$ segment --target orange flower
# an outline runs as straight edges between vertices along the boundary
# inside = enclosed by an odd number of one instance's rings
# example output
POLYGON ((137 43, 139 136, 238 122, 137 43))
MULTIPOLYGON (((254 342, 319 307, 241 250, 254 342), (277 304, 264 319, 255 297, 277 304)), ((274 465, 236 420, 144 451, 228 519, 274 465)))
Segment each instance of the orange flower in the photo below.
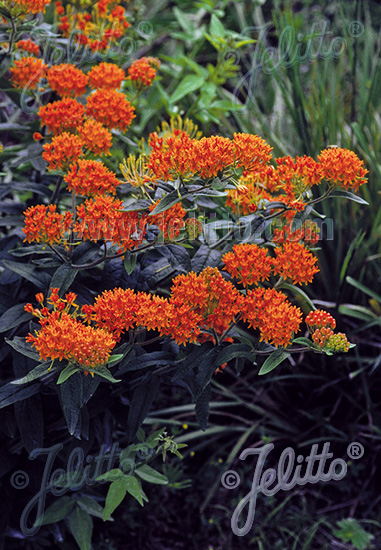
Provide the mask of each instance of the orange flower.
POLYGON ((152 149, 147 167, 152 170, 157 178, 169 179, 176 178, 180 175, 187 177, 193 174, 190 165, 191 157, 193 154, 193 141, 185 131, 175 129, 172 135, 166 138, 160 138, 156 132, 150 134, 149 139, 149 144, 152 149))
POLYGON ((364 184, 367 180, 365 177, 368 172, 364 167, 364 164, 353 151, 341 148, 330 148, 322 151, 318 157, 318 159, 321 164, 323 170, 324 176, 331 184, 344 187, 347 190, 352 187, 356 192, 360 186, 364 184))
POLYGON ((39 54, 39 46, 31 40, 27 39, 28 40, 19 40, 15 45, 17 49, 25 51, 33 55, 38 56, 39 54))
POLYGON ((68 185, 68 190, 73 191, 77 194, 86 195, 98 195, 108 193, 115 194, 116 186, 120 183, 116 177, 102 162, 91 160, 79 160, 71 166, 71 170, 64 178, 68 185))
POLYGON ((314 185, 320 183, 323 177, 323 171, 320 165, 313 158, 306 156, 293 158, 288 156, 275 159, 278 166, 277 170, 279 175, 279 179, 283 185, 283 190, 288 194, 300 195, 311 188, 314 185))
POLYGON ((247 215, 255 212, 263 200, 274 200, 270 194, 264 189, 261 176, 255 173, 249 173, 239 179, 239 185, 234 189, 228 190, 228 196, 225 204, 237 215, 247 215))
POLYGON ((194 174, 198 174, 203 178, 215 177, 225 169, 232 165, 234 161, 233 144, 229 138, 218 136, 212 136, 210 137, 204 137, 199 140, 192 140, 192 155, 190 161, 190 169, 194 174))
POLYGON ((15 4, 16 4, 22 7, 25 11, 25 13, 30 13, 34 14, 40 12, 45 12, 45 6, 49 4, 50 4, 50 0, 14 0, 15 4))
POLYGON ((24 241, 30 242, 34 241, 52 244, 61 242, 64 237, 65 232, 69 231, 72 221, 72 217, 70 212, 66 212, 62 215, 56 211, 56 205, 51 205, 47 206, 43 205, 31 206, 24 212, 25 218, 25 226, 23 230, 25 237, 24 241))
POLYGON ((148 330, 158 330, 163 334, 163 329, 170 326, 170 317, 172 310, 172 308, 167 299, 147 293, 139 292, 137 295, 137 310, 135 315, 137 327, 144 327, 148 330))
POLYGON ((214 330, 219 334, 223 333, 235 319, 239 312, 243 297, 233 285, 224 279, 217 268, 208 267, 198 275, 193 272, 177 276, 173 281, 169 302, 172 308, 169 327, 164 327, 162 332, 169 335, 179 343, 184 344, 197 341, 202 331, 214 330))
POLYGON ((119 342, 121 334, 134 326, 135 322, 135 314, 138 306, 137 301, 137 296, 133 290, 128 288, 126 289, 116 288, 112 290, 105 291, 100 295, 96 297, 94 305, 92 308, 93 315, 92 316, 98 327, 113 333, 114 336, 119 342))
POLYGON ((134 61, 128 70, 128 79, 131 80, 135 88, 142 89, 151 85, 156 76, 156 71, 154 67, 160 67, 160 62, 157 58, 144 57, 134 61))
POLYGON ((41 359, 61 360, 65 359, 72 363, 80 366, 94 369, 106 364, 115 345, 116 341, 111 334, 101 329, 94 328, 85 325, 65 312, 55 311, 49 315, 46 323, 40 330, 35 332, 36 336, 29 334, 26 340, 31 343, 36 348, 40 355, 41 359))
POLYGON ((77 136, 64 131, 63 133, 53 138, 51 143, 43 145, 44 152, 42 156, 45 161, 49 164, 48 169, 49 171, 54 170, 67 170, 71 164, 77 161, 82 154, 83 141, 77 136))
POLYGON ((248 171, 259 171, 264 165, 270 161, 272 148, 263 139, 256 135, 239 133, 235 133, 233 142, 234 154, 236 161, 236 167, 238 168, 242 167, 248 171))
POLYGON ((245 244, 233 245, 233 251, 225 254, 221 259, 225 264, 225 269, 244 286, 249 286, 257 283, 261 280, 264 281, 268 278, 272 270, 272 260, 268 255, 267 249, 261 248, 254 244, 245 244))
POLYGON ((33 138, 35 141, 39 141, 43 139, 43 137, 40 133, 36 132, 33 133, 33 138))
POLYGON ((260 333, 260 339, 275 346, 288 346, 294 333, 298 332, 302 314, 299 308, 293 306, 288 302, 285 294, 273 289, 256 288, 248 293, 244 300, 242 308, 242 319, 255 329, 259 329, 260 333))
MULTIPOLYGON (((148 220, 153 224, 157 225, 163 234, 165 239, 172 240, 180 235, 180 231, 184 226, 184 218, 186 214, 185 209, 181 205, 181 203, 177 203, 163 212, 149 216, 148 220)), ((151 213, 160 201, 160 199, 148 207, 151 213)))
POLYGON ((110 241, 114 244, 118 244, 123 250, 128 250, 137 247, 143 240, 145 233, 146 216, 139 216, 138 212, 122 212, 123 201, 114 198, 106 195, 104 196, 100 195, 92 199, 88 199, 84 203, 77 207, 77 223, 74 228, 74 232, 78 234, 78 237, 87 240, 96 241, 101 240, 110 241))
POLYGON ((125 182, 128 183, 134 187, 139 187, 157 183, 156 182, 156 179, 152 171, 147 167, 146 160, 144 155, 140 155, 137 157, 134 155, 130 154, 128 158, 123 160, 123 163, 119 163, 119 167, 125 179, 125 182))
POLYGON ((49 131, 56 135, 64 131, 72 131, 82 124, 85 107, 74 99, 68 98, 63 99, 52 103, 49 103, 45 106, 40 107, 38 113, 41 119, 41 126, 46 125, 49 131))
POLYGON ((70 96, 82 96, 85 92, 88 81, 88 77, 79 69, 75 65, 63 63, 63 64, 52 66, 48 71, 46 77, 48 81, 50 88, 58 93, 61 97, 70 96))
POLYGON ((319 347, 323 348, 327 346, 328 342, 333 335, 334 337, 334 332, 328 327, 321 327, 320 329, 316 329, 313 333, 312 335, 312 339, 319 347))
POLYGON ((292 228, 292 220, 287 222, 282 229, 275 228, 273 237, 272 241, 281 245, 282 244, 287 241, 303 241, 308 244, 313 245, 317 243, 319 239, 319 234, 320 230, 316 222, 306 219, 301 227, 293 231, 292 228))
POLYGON ((112 134, 99 122, 93 119, 88 119, 82 126, 78 128, 78 135, 83 141, 85 146, 88 150, 96 155, 106 154, 107 156, 112 145, 112 134))
POLYGON ((89 84, 92 88, 99 89, 103 89, 105 88, 114 90, 120 87, 123 81, 126 77, 124 71, 115 64, 109 63, 101 63, 93 67, 89 73, 87 73, 89 80, 89 84))
POLYGON ((101 89, 96 91, 87 98, 87 115, 91 116, 100 122, 106 127, 111 129, 116 128, 125 131, 135 117, 134 109, 123 94, 114 90, 101 89))
POLYGON ((23 88, 35 89, 40 80, 45 77, 47 68, 47 66, 42 59, 38 59, 34 57, 24 57, 18 60, 15 60, 14 67, 10 68, 12 83, 14 87, 23 88))
POLYGON ((304 245, 298 242, 290 241, 292 242, 285 242, 282 247, 275 247, 276 258, 273 260, 274 272, 280 274, 283 278, 292 280, 293 284, 299 284, 311 282, 314 276, 319 270, 316 265, 317 259, 313 254, 304 247, 304 245))
POLYGON ((309 313, 306 318, 305 321, 311 333, 320 328, 325 327, 329 327, 334 330, 336 326, 336 321, 330 314, 323 310, 314 310, 309 313))

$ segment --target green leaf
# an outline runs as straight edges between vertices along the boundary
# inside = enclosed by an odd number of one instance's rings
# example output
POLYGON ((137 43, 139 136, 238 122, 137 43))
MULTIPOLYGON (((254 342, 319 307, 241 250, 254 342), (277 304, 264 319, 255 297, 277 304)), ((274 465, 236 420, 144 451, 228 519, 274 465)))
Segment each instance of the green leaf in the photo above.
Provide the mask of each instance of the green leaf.
POLYGON ((35 525, 41 526, 56 523, 60 521, 69 515, 75 507, 75 503, 73 499, 67 496, 63 496, 65 497, 60 498, 53 502, 53 504, 47 508, 45 512, 41 518, 36 518, 35 525))
POLYGON ((62 297, 64 293, 66 293, 69 288, 74 281, 79 271, 73 268, 67 264, 62 264, 56 271, 53 276, 50 282, 50 288, 59 288, 59 295, 62 297))
POLYGON ((3 265, 8 269, 26 279, 35 285, 39 289, 44 289, 47 285, 49 280, 49 276, 44 272, 38 271, 37 268, 29 264, 24 264, 7 260, 3 260, 3 265))
POLYGON ((28 398, 33 395, 39 392, 40 385, 38 383, 30 385, 25 387, 11 384, 13 383, 8 383, 1 387, 0 388, 0 409, 10 405, 28 398))
MULTIPOLYGON (((80 495, 76 501, 78 506, 82 509, 89 514, 99 518, 103 520, 103 514, 104 510, 102 506, 95 500, 85 495, 80 495)), ((115 521, 111 518, 109 518, 109 521, 115 521)))
POLYGON ((33 350, 31 345, 28 341, 27 343, 24 337, 16 337, 12 340, 8 340, 10 339, 5 338, 5 342, 11 346, 14 349, 23 355, 24 355, 39 362, 40 361, 40 357, 39 353, 33 350))
POLYGON ((31 370, 28 374, 21 378, 13 381, 12 380, 11 384, 18 385, 26 384, 34 380, 51 373, 59 369, 59 366, 51 366, 51 361, 41 363, 31 370))
POLYGON ((328 195, 328 198, 345 198, 363 205, 369 205, 369 204, 366 200, 359 196, 347 191, 343 190, 335 190, 328 195))
POLYGON ((216 368, 224 363, 226 363, 233 359, 237 357, 245 357, 254 363, 255 361, 255 357, 252 352, 251 354, 252 348, 245 344, 231 344, 223 348, 218 354, 215 360, 214 364, 216 368))
POLYGON ((136 477, 132 476, 125 476, 124 480, 128 493, 132 496, 138 501, 141 506, 143 506, 143 498, 142 491, 140 483, 136 477))
POLYGON ((170 244, 161 246, 156 249, 158 253, 162 255, 167 258, 172 268, 181 271, 188 273, 191 269, 191 262, 189 254, 184 248, 175 244, 170 244))
POLYGON ((271 354, 265 361, 257 375, 263 375, 268 373, 275 369, 278 365, 288 358, 291 355, 283 349, 278 349, 271 354))
POLYGON ((366 550, 369 546, 372 539, 372 535, 366 532, 356 520, 351 518, 347 518, 337 522, 337 524, 341 529, 333 531, 334 536, 340 539, 345 543, 350 542, 358 550, 366 550))
POLYGON ((164 196, 151 213, 149 214, 150 216, 158 214, 167 210, 172 206, 176 204, 185 198, 191 195, 187 189, 183 189, 179 190, 175 190, 171 192, 164 196))
POLYGON ((81 550, 91 550, 91 541, 93 526, 93 522, 91 516, 85 511, 81 508, 77 506, 71 514, 69 518, 69 528, 77 543, 80 549, 81 550))
POLYGON ((81 370, 81 368, 76 365, 72 364, 70 364, 62 370, 57 381, 57 385, 59 385, 63 383, 71 376, 77 372, 81 370))
POLYGON ((127 436, 128 442, 132 440, 149 411, 159 388, 160 380, 158 376, 153 375, 149 377, 136 388, 133 393, 127 422, 127 436))
POLYGON ((189 94, 199 89, 203 85, 204 81, 204 77, 197 75, 187 75, 178 85, 170 99, 171 103, 176 103, 184 97, 189 94))
POLYGON ((31 318, 31 314, 25 311, 24 304, 17 304, 6 311, 0 318, 0 333, 7 331, 13 328, 18 326, 23 323, 29 321, 31 318))
POLYGON ((130 252, 126 252, 124 256, 123 264, 126 272, 129 276, 133 272, 136 264, 137 258, 137 254, 133 254, 130 252))
POLYGON ((125 476, 124 475, 123 473, 120 469, 116 468, 109 471, 104 474, 102 474, 96 478, 96 481, 100 482, 101 481, 108 481, 112 482, 116 481, 120 479, 125 476))
POLYGON ((125 212, 129 211, 133 211, 144 210, 148 209, 151 203, 149 200, 133 200, 133 202, 129 203, 124 203, 121 211, 125 212))
POLYGON ((164 475, 158 472, 146 464, 145 464, 136 469, 135 473, 145 481, 153 484, 164 485, 168 484, 168 478, 164 475))
POLYGON ((70 435, 73 435, 79 423, 81 410, 83 403, 83 386, 82 382, 83 374, 77 371, 74 375, 69 378, 60 386, 61 390, 61 398, 62 408, 70 435))
POLYGON ((115 364, 116 363, 120 361, 125 355, 126 354, 115 354, 110 356, 108 362, 107 360, 107 365, 115 364))
POLYGON ((307 313, 312 310, 313 311, 317 309, 306 293, 300 288, 294 285, 287 283, 282 283, 278 289, 284 289, 288 290, 292 292, 296 298, 304 313, 307 313))
POLYGON ((109 488, 106 499, 105 507, 103 513, 103 520, 106 521, 125 498, 127 491, 127 487, 125 479, 125 476, 112 482, 109 488))
POLYGON ((209 32, 213 35, 217 37, 224 37, 225 35, 225 29, 219 18, 214 14, 212 14, 211 21, 209 29, 209 32))
POLYGON ((211 384, 209 383, 204 389, 197 399, 196 401, 195 410, 196 419, 199 424, 201 429, 204 431, 206 430, 209 416, 209 406, 211 391, 211 384))
POLYGON ((304 337, 297 337, 299 338, 295 338, 292 342, 294 344, 300 344, 315 350, 319 348, 314 344, 315 343, 308 338, 304 337))
POLYGON ((118 380, 113 377, 111 373, 106 366, 100 366, 102 367, 98 367, 95 369, 87 369, 88 371, 105 379, 113 383, 117 383, 122 381, 118 380))

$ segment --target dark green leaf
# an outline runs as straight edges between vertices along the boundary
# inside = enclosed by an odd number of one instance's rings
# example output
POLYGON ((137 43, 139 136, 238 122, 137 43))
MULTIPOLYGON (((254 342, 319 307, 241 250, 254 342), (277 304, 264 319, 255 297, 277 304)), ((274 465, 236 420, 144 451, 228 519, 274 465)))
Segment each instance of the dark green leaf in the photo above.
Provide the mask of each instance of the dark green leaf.
POLYGON ((153 484, 164 485, 168 485, 168 478, 162 474, 158 472, 146 464, 145 464, 136 469, 135 473, 145 481, 153 484))
POLYGON ((290 356, 289 353, 282 349, 278 349, 272 353, 265 361, 257 375, 263 375, 269 373, 290 356))
POLYGON ((133 439, 141 424, 147 415, 152 405, 154 399, 159 388, 160 378, 154 375, 149 377, 136 388, 133 394, 131 401, 130 409, 127 422, 127 440, 130 441, 133 439))
POLYGON ((0 332, 4 332, 8 330, 18 326, 23 323, 29 321, 31 318, 31 314, 26 312, 24 308, 25 304, 17 304, 6 311, 0 318, 0 332))
POLYGON ((3 260, 3 264, 6 268, 10 270, 31 282, 40 289, 44 289, 47 285, 49 280, 49 277, 47 273, 37 270, 37 268, 29 264, 24 264, 7 260, 3 260))
POLYGON ((205 431, 208 422, 209 414, 209 406, 211 391, 211 384, 209 383, 198 397, 196 401, 195 410, 196 419, 199 424, 201 429, 205 431))
POLYGON ((124 256, 123 264, 127 274, 130 275, 134 270, 136 264, 137 258, 137 254, 133 254, 129 252, 126 252, 124 256))
POLYGON ((75 503, 72 498, 65 496, 54 501, 52 505, 48 507, 42 517, 42 518, 36 520, 35 525, 42 525, 53 524, 57 523, 69 515, 75 507, 75 503))
POLYGON ((96 481, 100 482, 102 481, 106 481, 113 482, 120 479, 124 476, 123 472, 120 469, 116 468, 109 471, 104 474, 102 474, 96 478, 96 481))
POLYGON ((30 343, 26 341, 24 337, 14 337, 13 341, 5 338, 6 343, 8 343, 13 349, 26 356, 36 361, 40 361, 40 356, 38 352, 34 351, 30 343))
POLYGON ((150 216, 158 214, 163 212, 167 210, 171 207, 190 195, 189 191, 186 189, 179 190, 175 190, 165 195, 150 214, 150 216))
POLYGON ((175 269, 179 271, 188 272, 191 270, 191 262, 189 254, 184 248, 178 245, 172 244, 160 246, 155 250, 167 258, 171 266, 175 269))
POLYGON ((11 383, 16 385, 20 385, 28 383, 34 380, 51 373, 59 369, 59 366, 52 366, 52 361, 49 361, 41 363, 31 370, 28 374, 21 378, 13 381, 11 383))
POLYGON ((74 269, 70 266, 66 264, 62 264, 56 271, 53 276, 50 282, 50 288, 59 288, 59 295, 62 297, 64 293, 66 293, 69 288, 74 281, 77 274, 78 274, 78 270, 74 269))
POLYGON ((44 420, 41 403, 41 398, 39 393, 21 401, 15 402, 15 415, 22 442, 24 446, 29 453, 36 448, 40 448, 43 446, 44 424, 44 420))
POLYGON ((126 483, 124 477, 123 477, 112 482, 110 486, 107 494, 105 506, 103 514, 103 521, 107 520, 124 499, 127 492, 127 488, 126 483))
MULTIPOLYGON (((99 518, 103 520, 103 514, 104 510, 102 506, 95 500, 85 495, 80 495, 76 501, 78 506, 89 514, 99 518)), ((114 521, 111 519, 110 517, 110 521, 114 521)))
POLYGON ((245 357, 254 363, 255 358, 252 352, 251 354, 252 348, 245 344, 231 344, 223 348, 218 354, 215 360, 214 365, 216 368, 224 363, 228 362, 234 358, 239 357, 245 357))
POLYGON ((61 398, 62 408, 67 424, 70 435, 73 435, 79 422, 81 410, 83 403, 83 386, 82 384, 83 372, 76 372, 60 386, 61 390, 61 398))
POLYGON ((77 506, 70 515, 69 520, 69 528, 77 543, 80 549, 81 550, 91 550, 91 541, 93 526, 93 522, 91 516, 85 511, 81 508, 77 506))
POLYGON ((90 372, 103 378, 113 383, 117 383, 122 381, 118 380, 113 377, 111 373, 106 366, 100 366, 102 367, 98 367, 95 369, 88 369, 89 371, 90 372))
POLYGON ((329 194, 328 198, 345 198, 363 205, 369 205, 369 203, 364 199, 363 198, 348 191, 342 190, 335 190, 329 194))
POLYGON ((125 482, 128 493, 132 496, 143 506, 143 499, 141 486, 137 478, 133 476, 125 476, 124 480, 123 481, 125 482))
POLYGON ((121 210, 125 212, 127 211, 131 211, 144 210, 148 209, 151 204, 152 203, 148 200, 134 200, 133 202, 125 204, 123 204, 123 209, 121 210))

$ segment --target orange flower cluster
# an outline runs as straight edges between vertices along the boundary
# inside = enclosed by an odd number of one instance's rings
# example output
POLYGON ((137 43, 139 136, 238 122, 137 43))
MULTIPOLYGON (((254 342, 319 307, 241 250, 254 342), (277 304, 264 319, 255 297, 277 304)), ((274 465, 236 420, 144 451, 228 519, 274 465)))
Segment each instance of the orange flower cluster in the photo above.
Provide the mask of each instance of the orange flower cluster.
MULTIPOLYGON (((180 231, 184 226, 184 218, 186 214, 185 209, 181 205, 181 203, 177 203, 168 209, 158 214, 154 214, 149 216, 150 223, 157 225, 163 234, 165 239, 173 240, 180 235, 180 231)), ((148 207, 151 213, 160 201, 160 199, 148 207)))
POLYGON ((261 248, 254 244, 241 244, 233 246, 233 251, 225 254, 222 258, 226 269, 232 277, 234 277, 244 286, 250 286, 257 283, 261 280, 264 281, 268 278, 272 270, 272 259, 268 254, 267 249, 261 248))
POLYGON ((12 84, 14 87, 23 88, 35 89, 40 80, 44 78, 46 74, 47 66, 42 60, 34 57, 24 57, 15 61, 14 66, 10 68, 12 84))
POLYGON ((245 168, 245 170, 254 170, 268 162, 271 157, 271 148, 262 138, 249 134, 235 134, 233 140, 219 136, 212 136, 208 138, 193 139, 184 131, 175 129, 172 135, 166 138, 158 136, 157 132, 150 134, 149 143, 152 149, 148 165, 153 171, 156 177, 167 179, 174 178, 181 176, 186 177, 197 175, 203 178, 209 178, 218 176, 225 170, 231 168, 245 168))
POLYGON ((226 204, 237 216, 246 215, 253 213, 258 209, 259 205, 263 203, 264 200, 270 201, 274 200, 269 192, 264 189, 261 179, 257 174, 247 174, 239 179, 239 185, 234 189, 229 189, 226 204))
POLYGON ((133 84, 136 89, 140 90, 150 86, 155 78, 156 76, 156 68, 160 68, 160 62, 157 58, 149 57, 144 57, 134 61, 128 70, 128 78, 133 84))
MULTIPOLYGON (((58 295, 58 289, 52 288, 52 293, 48 303, 55 305, 52 312, 47 307, 43 307, 39 310, 34 308, 30 303, 25 306, 25 310, 39 317, 42 328, 33 335, 29 334, 26 339, 36 348, 40 355, 41 359, 48 360, 48 359, 61 361, 65 359, 71 363, 86 368, 95 369, 106 364, 115 345, 116 341, 110 333, 98 328, 94 328, 86 325, 76 318, 76 311, 78 307, 74 303, 77 296, 73 293, 66 294, 66 299, 60 299, 58 295), (76 309, 70 314, 71 305, 76 309)), ((44 298, 42 294, 37 294, 36 299, 42 306, 44 298)))
POLYGON ((56 135, 65 131, 75 131, 83 122, 83 118, 85 110, 84 106, 74 99, 66 97, 64 99, 50 103, 45 106, 40 107, 38 113, 41 119, 41 126, 46 125, 49 131, 56 135))
POLYGON ((277 176, 279 176, 278 182, 273 181, 273 184, 280 182, 286 194, 292 196, 299 196, 313 186, 320 183, 323 177, 323 171, 321 166, 313 158, 306 156, 293 158, 289 156, 287 156, 276 159, 277 167, 277 176))
POLYGON ((75 66, 75 65, 63 63, 63 64, 52 66, 47 72, 46 78, 51 89, 62 97, 71 96, 80 96, 85 93, 88 80, 88 76, 75 66))
POLYGON ((120 129, 121 131, 125 131, 135 117, 134 110, 130 103, 123 94, 114 90, 100 89, 91 94, 87 99, 87 106, 86 110, 87 116, 90 116, 100 122, 106 127, 112 129, 120 129))
POLYGON ((295 284, 299 284, 311 282, 314 276, 319 270, 316 265, 317 259, 304 245, 298 242, 290 241, 286 241, 282 247, 275 247, 276 258, 273 261, 274 273, 281 275, 285 279, 290 279, 295 284))
POLYGON ((348 150, 341 148, 330 148, 322 151, 318 157, 318 159, 321 164, 325 178, 333 185, 342 186, 347 190, 352 187, 356 192, 360 186, 364 184, 367 180, 365 177, 368 172, 364 167, 364 164, 353 151, 348 150))
POLYGON ((84 145, 89 151, 96 155, 101 155, 103 154, 108 155, 112 144, 112 134, 99 122, 93 119, 89 119, 80 127, 78 127, 78 134, 84 145))
POLYGON ((138 211, 128 212, 122 212, 123 201, 119 200, 107 195, 99 195, 92 199, 88 199, 82 204, 77 207, 77 222, 73 230, 79 237, 85 240, 97 241, 102 239, 119 245, 123 251, 135 248, 142 242, 145 232, 146 218, 145 214, 140 216, 138 211))
POLYGON ((326 351, 335 352, 348 352, 350 348, 350 344, 345 334, 343 333, 335 333, 329 328, 323 328, 316 329, 312 335, 312 338, 315 344, 316 344, 321 348, 326 351))
POLYGON ((110 291, 106 291, 101 295, 97 297, 93 306, 87 306, 84 311, 85 316, 89 319, 96 322, 97 326, 113 333, 115 339, 119 341, 122 333, 132 328, 144 327, 148 330, 161 330, 165 327, 169 327, 171 309, 168 300, 154 295, 142 292, 136 293, 131 289, 126 289, 116 288, 110 291), (117 316, 114 312, 118 312, 117 316))
POLYGON ((83 154, 82 149, 84 145, 83 141, 77 136, 64 131, 63 133, 57 136, 53 137, 52 142, 43 145, 44 152, 42 156, 45 161, 48 162, 48 167, 49 171, 54 170, 68 170, 71 164, 77 161, 83 154))
POLYGON ((124 32, 130 25, 126 18, 125 11, 123 7, 119 5, 122 0, 100 0, 92 5, 91 12, 80 12, 74 9, 71 4, 67 4, 66 11, 61 2, 56 2, 56 11, 59 18, 59 28, 65 37, 74 36, 78 43, 88 47, 95 52, 105 51, 114 42, 123 36, 124 32))
POLYGON ((222 335, 240 312, 243 301, 243 296, 231 283, 225 280, 217 268, 208 267, 199 274, 191 272, 186 275, 179 275, 173 281, 169 302, 172 308, 169 327, 163 329, 162 333, 170 335, 178 343, 196 342, 202 332, 213 330, 218 334, 222 335))
POLYGON ((126 77, 124 71, 115 64, 109 63, 101 63, 98 65, 94 66, 91 70, 87 75, 89 79, 89 84, 92 88, 97 89, 110 89, 114 90, 120 87, 123 81, 126 77))
POLYGON ((281 245, 287 241, 302 241, 312 246, 318 242, 319 238, 319 229, 318 225, 314 222, 310 220, 305 220, 302 226, 297 229, 293 231, 292 228, 292 222, 288 222, 284 225, 282 229, 275 228, 273 236, 272 241, 281 245))
POLYGON ((273 289, 256 288, 256 289, 249 291, 242 306, 242 316, 244 321, 249 323, 249 326, 260 330, 260 339, 277 347, 281 345, 288 346, 294 333, 298 332, 302 314, 299 308, 293 306, 288 302, 285 294, 273 289))
POLYGON ((45 12, 45 8, 49 3, 50 5, 50 0, 14 0, 15 4, 19 5, 23 10, 25 13, 29 13, 34 14, 40 12, 45 12))
POLYGON ((31 206, 24 212, 25 218, 25 226, 23 230, 25 237, 24 241, 30 242, 34 241, 52 244, 61 242, 72 223, 72 216, 70 212, 66 212, 63 214, 58 213, 56 209, 56 205, 51 205, 47 206, 43 205, 31 206))
POLYGON ((306 318, 305 321, 311 333, 318 329, 324 327, 328 327, 335 330, 336 324, 335 319, 327 312, 323 310, 314 310, 309 313, 306 318))
POLYGON ((113 172, 111 172, 101 161, 85 160, 78 160, 78 162, 73 164, 70 171, 64 178, 68 185, 68 190, 73 191, 77 194, 92 196, 108 193, 115 194, 116 190, 116 186, 120 183, 113 172))
POLYGON ((38 44, 34 43, 31 39, 26 39, 28 40, 19 40, 15 45, 18 50, 21 50, 26 52, 32 55, 38 56, 39 54, 39 48, 38 44))

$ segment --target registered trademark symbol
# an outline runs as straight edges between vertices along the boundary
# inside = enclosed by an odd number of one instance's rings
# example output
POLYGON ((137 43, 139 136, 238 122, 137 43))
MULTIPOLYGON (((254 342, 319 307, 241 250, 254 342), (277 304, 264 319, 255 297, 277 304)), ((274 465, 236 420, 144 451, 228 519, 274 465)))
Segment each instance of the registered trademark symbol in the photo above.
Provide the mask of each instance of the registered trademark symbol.
POLYGON ((362 35, 364 31, 364 26, 362 22, 357 20, 355 20, 348 24, 348 34, 352 37, 358 37, 362 35))
POLYGON ((363 456, 365 451, 363 445, 360 443, 356 442, 352 442, 352 443, 348 445, 347 450, 348 457, 353 460, 357 460, 363 456))

